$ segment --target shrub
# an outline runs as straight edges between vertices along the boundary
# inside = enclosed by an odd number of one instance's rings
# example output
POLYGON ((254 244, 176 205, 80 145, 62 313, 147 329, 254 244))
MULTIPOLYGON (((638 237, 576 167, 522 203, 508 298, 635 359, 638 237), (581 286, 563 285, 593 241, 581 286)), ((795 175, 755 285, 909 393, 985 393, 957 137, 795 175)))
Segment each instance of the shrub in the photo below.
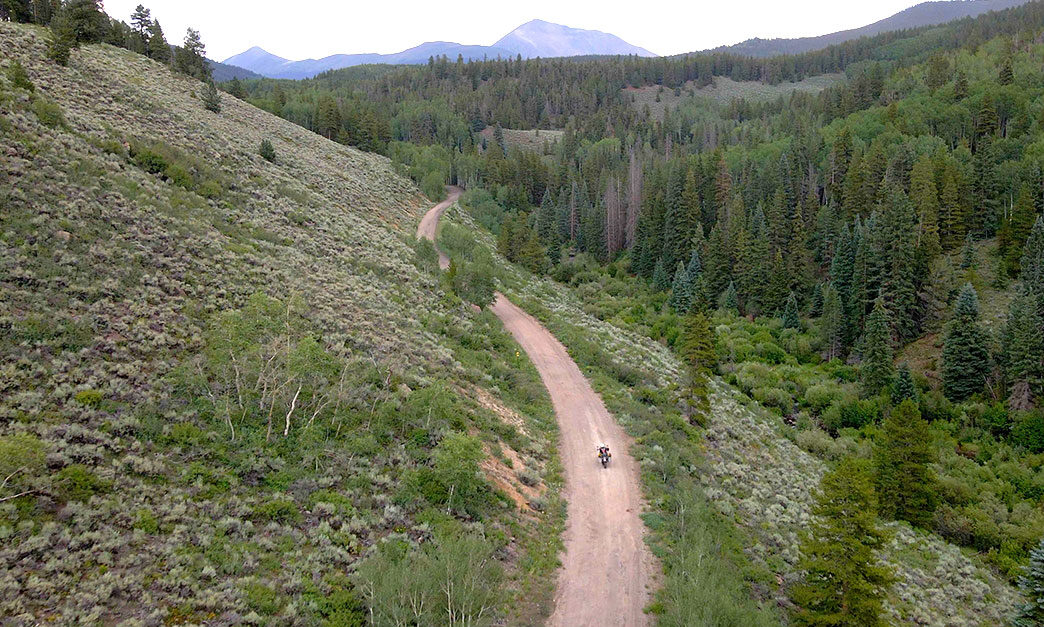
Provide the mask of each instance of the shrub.
POLYGON ((285 523, 299 522, 301 519, 301 514, 296 504, 292 501, 285 499, 275 499, 255 506, 253 510, 254 517, 259 520, 272 522, 285 523))
POLYGON ((1010 441, 1013 445, 1023 447, 1035 453, 1044 452, 1044 412, 1038 410, 1024 413, 1017 421, 1012 431, 1010 441))
MULTIPOLYGON (((0 436, 0 481, 6 480, 7 485, 1 486, 5 490, 12 489, 21 491, 28 487, 30 483, 44 471, 46 453, 44 443, 34 435, 21 433, 4 436, 0 436)), ((8 496, 1 493, 0 496, 8 496)))
POLYGON ((266 585, 258 582, 254 582, 246 585, 244 589, 244 594, 247 605, 252 609, 263 615, 273 615, 278 613, 285 601, 277 591, 266 585))
POLYGON ((172 163, 167 165, 163 172, 164 177, 172 183, 186 189, 192 189, 194 182, 191 175, 188 170, 179 164, 172 163))
POLYGON ((82 464, 73 464, 64 468, 56 474, 54 485, 56 492, 63 501, 71 501, 88 502, 91 496, 108 492, 111 488, 111 483, 98 478, 92 471, 82 464))
POLYGON ((136 515, 136 519, 133 527, 142 531, 147 534, 153 534, 157 533, 159 529, 159 525, 157 520, 153 513, 148 509, 142 508, 137 511, 136 515))
POLYGON ((824 426, 833 432, 843 428, 859 428, 877 421, 880 416, 880 406, 876 398, 866 399, 860 399, 850 397, 837 401, 824 412, 822 418, 824 426))
POLYGON ((212 80, 208 80, 200 96, 205 108, 210 111, 218 114, 221 110, 221 98, 220 94, 212 80))
POLYGON ((96 390, 89 389, 78 392, 74 395, 75 401, 82 405, 89 407, 96 410, 101 404, 103 397, 102 393, 96 390))
POLYGON ((787 353, 779 346, 772 342, 762 342, 757 345, 757 354, 766 362, 772 364, 780 364, 786 359, 787 353))
POLYGON ((540 481, 539 475, 531 469, 525 469, 518 472, 517 475, 520 481, 525 485, 530 487, 534 487, 538 485, 540 481))
POLYGON ((9 67, 7 71, 7 77, 14 88, 32 92, 35 90, 35 86, 30 79, 23 65, 18 61, 14 61, 9 67))
POLYGON ((830 383, 821 383, 810 386, 806 389, 803 400, 806 405, 811 408, 817 413, 821 413, 825 409, 837 400, 841 395, 841 390, 836 384, 830 383))
POLYGON ((148 149, 139 149, 134 154, 134 162, 145 171, 152 174, 157 174, 165 171, 168 166, 166 159, 158 153, 148 149))
POLYGON ((799 432, 796 436, 796 442, 798 446, 810 453, 818 457, 825 458, 832 449, 834 442, 830 435, 823 431, 818 429, 813 429, 799 432))
POLYGON ((263 139, 260 144, 259 151, 259 155, 267 161, 274 163, 276 159, 276 154, 273 145, 269 139, 263 139))
POLYGON ((494 610, 504 598, 503 569, 494 557, 495 546, 479 535, 446 534, 421 548, 407 551, 404 542, 383 543, 376 554, 361 564, 357 570, 358 588, 377 625, 396 624, 438 625, 463 624, 479 627, 492 624, 495 616, 494 610))
POLYGON ((33 103, 33 110, 41 124, 50 128, 66 127, 66 123, 60 105, 41 98, 36 98, 33 103))
POLYGON ((793 398, 784 390, 773 387, 759 387, 752 390, 751 394, 753 398, 763 405, 770 407, 777 408, 785 411, 791 409, 793 402, 793 398))

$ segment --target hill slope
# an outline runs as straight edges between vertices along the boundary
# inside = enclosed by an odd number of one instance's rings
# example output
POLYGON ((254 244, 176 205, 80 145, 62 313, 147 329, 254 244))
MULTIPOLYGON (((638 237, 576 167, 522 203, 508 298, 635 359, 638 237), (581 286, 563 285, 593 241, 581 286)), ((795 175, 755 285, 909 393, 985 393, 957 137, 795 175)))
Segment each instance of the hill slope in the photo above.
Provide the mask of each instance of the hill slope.
POLYGON ((833 45, 863 37, 868 37, 882 33, 939 24, 1023 5, 1031 0, 938 0, 918 4, 882 20, 862 27, 819 36, 785 39, 767 39, 755 38, 732 45, 719 47, 714 50, 758 57, 769 57, 786 54, 796 54, 823 49, 833 45))
MULTIPOLYGON (((316 624, 350 620, 361 611, 346 574, 385 537, 406 548, 461 534, 505 558, 529 556, 528 539, 557 515, 541 473, 550 458, 550 404, 532 367, 517 359, 511 338, 442 290, 430 259, 412 248, 412 231, 425 201, 385 158, 341 146, 227 96, 219 115, 206 111, 195 95, 201 84, 133 53, 101 44, 78 49, 66 69, 45 60, 43 30, 0 22, 0 266, 0 463, 13 477, 0 494, 0 615, 29 623, 241 623, 316 624), (488 476, 447 504, 438 473, 457 468, 473 479, 488 476), (24 65, 34 90, 8 79, 12 59, 24 65), (257 155, 262 138, 275 145, 274 164, 257 155), (425 492, 409 491, 410 477, 425 477, 425 492), (453 444, 456 456, 433 457, 453 444), (545 515, 526 505, 538 501, 545 515)), ((511 588, 525 591, 549 569, 530 560, 511 588)), ((502 617, 499 578, 487 578, 502 617)), ((535 589, 533 606, 546 599, 535 589)))

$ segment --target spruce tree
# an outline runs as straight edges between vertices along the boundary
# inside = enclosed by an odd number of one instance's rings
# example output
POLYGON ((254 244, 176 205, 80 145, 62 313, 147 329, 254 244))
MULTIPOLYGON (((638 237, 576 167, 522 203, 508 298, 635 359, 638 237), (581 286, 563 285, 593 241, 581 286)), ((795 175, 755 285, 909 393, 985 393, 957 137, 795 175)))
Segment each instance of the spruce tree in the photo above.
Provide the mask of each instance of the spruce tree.
POLYGON ((658 291, 666 291, 669 289, 671 280, 664 266, 662 258, 659 258, 656 263, 652 278, 652 286, 658 291))
POLYGON ((242 83, 236 76, 230 81, 228 83, 227 90, 229 94, 238 99, 245 100, 247 95, 242 83))
POLYGON ((975 242, 974 237, 969 233, 966 238, 961 253, 961 269, 964 270, 973 269, 977 264, 975 242))
POLYGON ((157 61, 165 64, 169 64, 171 59, 171 52, 169 43, 167 42, 163 33, 162 28, 158 20, 153 20, 149 30, 149 42, 147 48, 149 57, 157 61))
POLYGON ((948 163, 943 171, 939 210, 940 214, 940 237, 943 250, 952 250, 961 244, 964 240, 966 232, 966 220, 961 202, 958 180, 958 172, 953 164, 948 163))
POLYGON ((1024 288, 1030 292, 1036 300, 1037 314, 1044 319, 1044 216, 1038 216, 1024 246, 1024 251, 1020 263, 1020 280, 1024 288))
POLYGON ((939 215, 940 211, 938 191, 936 187, 934 173, 934 166, 930 157, 926 154, 914 166, 910 177, 911 183, 910 198, 916 208, 918 219, 917 246, 922 268, 932 261, 941 251, 939 228, 939 215))
POLYGON ((893 404, 898 404, 905 400, 917 400, 918 394, 916 386, 914 382, 907 362, 903 362, 897 368, 891 384, 891 399, 893 404))
POLYGON ((205 85, 201 93, 201 100, 207 110, 216 113, 221 112, 221 96, 212 80, 208 80, 205 85))
POLYGON ((842 357, 844 353, 844 321, 843 306, 837 290, 833 285, 827 284, 823 290, 823 301, 822 314, 820 318, 820 331, 824 356, 827 361, 842 357))
POLYGON ((877 627, 885 625, 881 618, 882 602, 892 579, 892 573, 875 556, 888 538, 876 525, 877 499, 874 492, 870 465, 866 460, 850 457, 842 460, 836 468, 823 475, 813 511, 815 518, 801 544, 801 559, 797 567, 806 573, 804 580, 794 588, 792 599, 797 607, 794 624, 811 627, 877 627))
POLYGON ((955 305, 952 319, 947 325, 943 344, 942 365, 943 392, 952 401, 962 401, 983 389, 990 368, 987 335, 980 325, 978 298, 975 290, 969 282, 962 289, 955 305))
POLYGON ((671 289, 671 294, 668 301, 668 305, 676 312, 680 314, 686 314, 692 306, 692 287, 690 278, 684 264, 678 262, 671 289))
POLYGON ((1025 602, 1019 605, 1016 615, 1012 623, 1014 627, 1039 627, 1044 626, 1044 538, 1030 553, 1030 560, 1023 575, 1019 577, 1018 583, 1025 602))
POLYGON ((734 314, 739 314, 738 297, 734 281, 730 281, 727 288, 721 295, 718 303, 720 308, 734 314))
POLYGON ((793 291, 791 291, 787 299, 782 318, 782 324, 784 329, 800 329, 800 321, 797 300, 793 291))
POLYGON ((536 228, 538 237, 543 244, 549 245, 557 239, 557 234, 555 221, 556 217, 557 209, 552 197, 551 191, 548 187, 545 192, 537 213, 536 228))
POLYGON ((716 364, 717 358, 715 343, 715 333, 703 311, 696 309, 685 318, 680 339, 679 351, 687 367, 688 379, 687 394, 690 404, 697 411, 690 417, 690 421, 702 423, 710 408, 709 399, 709 376, 716 364))
POLYGON ((900 188, 894 186, 886 193, 887 209, 884 215, 884 230, 882 234, 886 241, 880 262, 883 266, 882 293, 893 321, 893 328, 899 337, 906 340, 913 339, 918 334, 917 322, 914 310, 917 304, 917 277, 918 269, 916 261, 917 244, 916 240, 917 220, 913 205, 900 188))
POLYGON ((862 359, 860 370, 860 379, 864 395, 873 396, 880 392, 891 380, 893 370, 892 361, 893 356, 889 323, 889 315, 885 307, 883 299, 879 297, 875 302, 872 312, 868 316, 863 340, 862 359))
POLYGON ((937 503, 935 477, 930 465, 936 462, 929 425, 922 418, 914 400, 908 398, 894 407, 882 425, 881 439, 874 446, 874 456, 877 494, 880 500, 880 513, 882 517, 910 522, 914 526, 925 528, 931 523, 937 503))
POLYGON ((1029 410, 1033 405, 1033 399, 1044 395, 1044 319, 1037 313, 1035 300, 1033 294, 1022 288, 1011 303, 1007 320, 1001 335, 1001 352, 998 359, 1003 369, 1008 388, 1009 400, 1009 408, 1016 410, 1029 410))
POLYGON ((1003 257, 1004 264, 1010 276, 1019 276, 1021 258, 1024 253, 1024 245, 1033 229, 1037 209, 1034 205, 1034 194, 1029 184, 1023 184, 1018 197, 1009 215, 998 233, 998 241, 1003 257))

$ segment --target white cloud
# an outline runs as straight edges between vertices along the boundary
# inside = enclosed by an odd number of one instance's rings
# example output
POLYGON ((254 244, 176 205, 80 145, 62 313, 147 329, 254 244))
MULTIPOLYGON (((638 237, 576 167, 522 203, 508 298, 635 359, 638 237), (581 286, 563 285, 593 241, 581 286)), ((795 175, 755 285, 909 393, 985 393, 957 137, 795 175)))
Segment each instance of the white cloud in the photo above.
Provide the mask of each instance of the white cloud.
MULTIPOLYGON (((735 43, 751 37, 796 37, 822 34, 861 26, 882 19, 914 4, 917 0, 878 0, 871 2, 844 0, 704 0, 637 4, 633 2, 540 0, 512 3, 465 0, 442 2, 408 0, 331 2, 300 0, 293 2, 208 0, 147 0, 143 2, 159 20, 169 40, 179 43, 189 25, 201 31, 209 56, 221 60, 255 45, 289 59, 316 58, 336 53, 393 53, 426 41, 439 40, 470 44, 491 44, 518 25, 535 18, 579 28, 606 31, 663 56, 735 43)), ((105 0, 108 14, 126 20, 140 0, 105 0)))

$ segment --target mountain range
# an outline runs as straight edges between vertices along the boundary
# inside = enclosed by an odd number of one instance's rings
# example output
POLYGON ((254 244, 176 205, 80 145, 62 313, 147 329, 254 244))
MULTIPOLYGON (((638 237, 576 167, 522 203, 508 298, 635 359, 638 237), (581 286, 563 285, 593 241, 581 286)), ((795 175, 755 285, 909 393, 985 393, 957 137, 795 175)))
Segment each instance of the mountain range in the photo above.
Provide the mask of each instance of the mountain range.
POLYGON ((827 47, 863 37, 867 37, 886 32, 903 30, 939 24, 1023 5, 1031 0, 937 0, 918 4, 877 22, 858 28, 818 36, 787 39, 771 39, 753 38, 733 45, 717 47, 713 50, 762 58, 788 54, 796 54, 823 49, 827 47))
POLYGON ((532 20, 513 30, 491 46, 471 45, 440 41, 427 42, 401 52, 389 54, 366 53, 358 54, 335 54, 320 59, 290 60, 277 56, 257 46, 224 60, 224 64, 238 67, 271 78, 298 79, 309 78, 324 71, 365 64, 424 64, 432 57, 446 56, 451 59, 478 60, 485 58, 510 57, 520 55, 524 58, 593 55, 635 55, 648 57, 656 55, 643 48, 628 43, 614 35, 598 31, 573 28, 540 20, 532 20))

